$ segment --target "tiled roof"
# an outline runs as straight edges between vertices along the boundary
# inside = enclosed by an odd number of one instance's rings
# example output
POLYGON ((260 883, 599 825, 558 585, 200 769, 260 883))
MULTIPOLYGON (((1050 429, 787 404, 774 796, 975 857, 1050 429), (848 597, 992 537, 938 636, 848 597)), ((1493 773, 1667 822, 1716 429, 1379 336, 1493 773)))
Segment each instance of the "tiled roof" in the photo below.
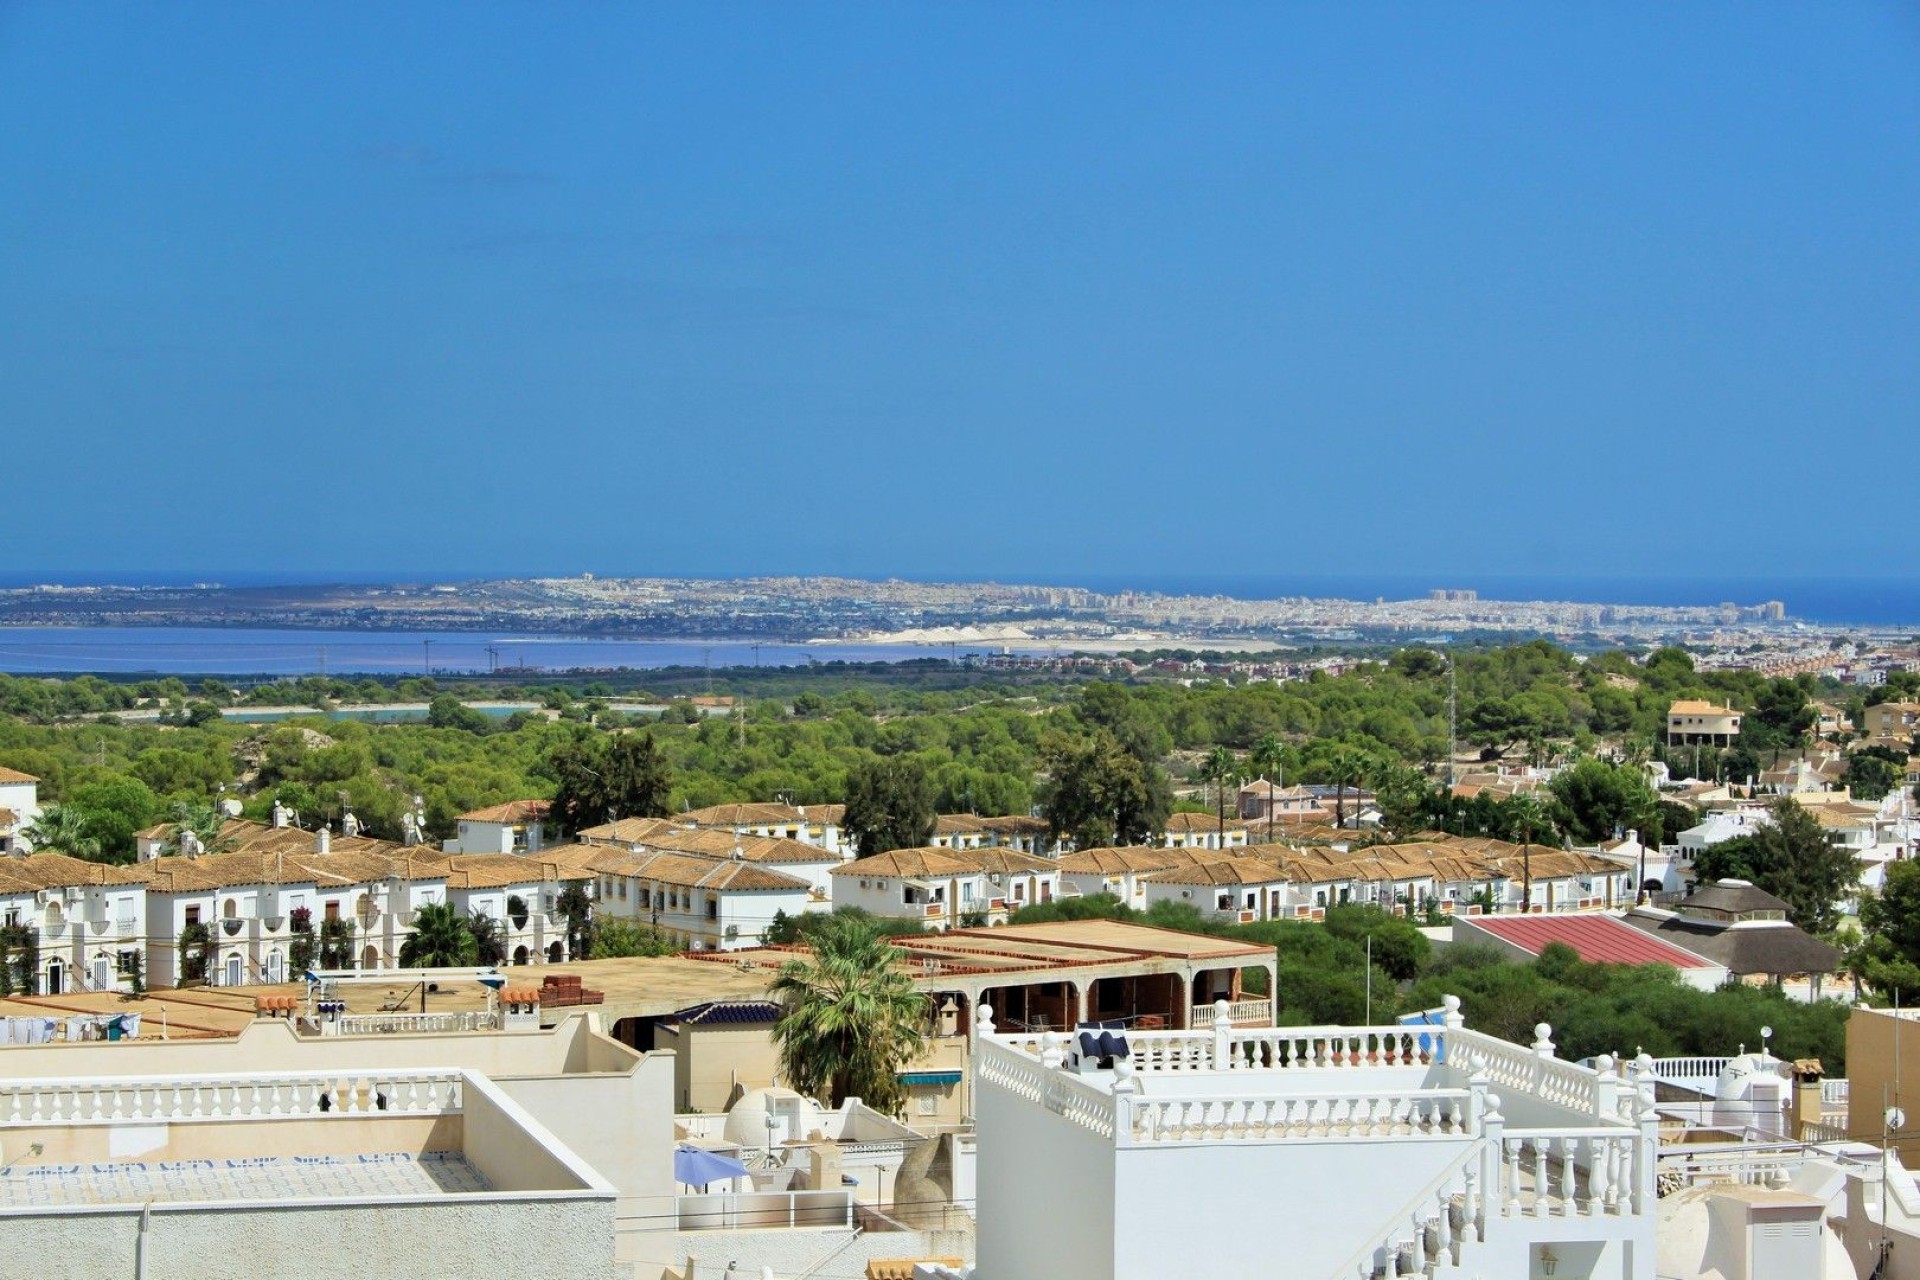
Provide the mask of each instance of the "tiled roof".
POLYGON ((37 777, 0 765, 0 784, 34 783, 40 781, 37 777))
POLYGON ((771 803, 741 803, 713 806, 676 815, 675 821, 681 824, 706 827, 765 826, 800 823, 837 825, 843 816, 845 806, 840 804, 799 806, 771 803))
POLYGON ((498 804, 459 815, 458 820, 481 823, 510 824, 545 818, 550 808, 550 801, 542 799, 523 799, 498 804))
POLYGON ((994 847, 964 850, 927 847, 898 850, 852 861, 833 869, 832 875, 859 875, 913 879, 998 872, 1019 874, 1048 873, 1058 870, 1056 863, 1006 848, 994 847))
POLYGON ((1728 924, 1666 913, 1637 909, 1626 916, 1626 925, 1651 937, 1669 942, 1721 965, 1736 975, 1764 974, 1785 976, 1838 972, 1846 962, 1843 952, 1784 921, 1775 922, 1728 924))
POLYGON ((777 1022, 783 1014, 782 1006, 771 1001, 737 1000, 718 1000, 695 1005, 671 1015, 667 1020, 686 1025, 757 1025, 777 1022))
POLYGON ((582 839, 620 843, 640 842, 665 832, 685 832, 686 828, 669 818, 626 818, 584 829, 578 833, 582 839))
POLYGON ((1708 716, 1726 716, 1741 714, 1732 708, 1718 705, 1702 700, 1677 700, 1670 705, 1669 716, 1689 715, 1708 716))
POLYGON ((1143 878, 1154 883, 1180 885, 1237 885, 1281 883, 1290 881, 1288 872, 1281 867, 1258 859, 1235 858, 1198 862, 1188 866, 1149 873, 1143 878))
POLYGON ((1164 828, 1169 833, 1185 834, 1192 833, 1210 833, 1223 829, 1229 832, 1244 832, 1247 828, 1245 823, 1234 817, 1226 818, 1223 827, 1217 814, 1206 814, 1190 812, 1182 812, 1169 815, 1164 828))
POLYGON ((1637 965, 1661 963, 1682 970, 1704 968, 1708 963, 1700 956, 1667 943, 1612 916, 1592 914, 1569 915, 1489 916, 1472 918, 1471 926, 1485 931, 1538 957, 1548 945, 1558 942, 1573 948, 1584 962, 1637 965))
POLYGON ((681 853, 604 849, 593 867, 602 874, 622 876, 681 887, 743 892, 760 891, 799 892, 811 889, 810 882, 795 875, 741 859, 707 857, 681 853))
POLYGON ((18 893, 35 892, 41 889, 109 885, 136 885, 145 880, 138 868, 99 863, 55 853, 37 853, 27 857, 0 860, 0 892, 18 893))

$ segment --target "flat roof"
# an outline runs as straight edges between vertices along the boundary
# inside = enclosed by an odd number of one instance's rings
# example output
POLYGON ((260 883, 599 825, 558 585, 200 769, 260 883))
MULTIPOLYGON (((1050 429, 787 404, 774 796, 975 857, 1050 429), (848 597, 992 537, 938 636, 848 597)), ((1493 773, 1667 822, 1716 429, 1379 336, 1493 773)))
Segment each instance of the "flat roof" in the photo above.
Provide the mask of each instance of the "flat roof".
POLYGON ((1473 917, 1467 923, 1537 956, 1551 943, 1558 942, 1573 948, 1583 962, 1638 965, 1661 963, 1682 970, 1712 967, 1705 959, 1670 945, 1608 915, 1582 914, 1501 917, 1493 916, 1473 917))
POLYGON ((459 1152, 401 1152, 339 1156, 259 1157, 236 1159, 193 1159, 157 1162, 120 1161, 15 1166, 0 1175, 0 1212, 70 1206, 277 1200, 328 1201, 354 1198, 397 1199, 490 1191, 488 1181, 459 1152))

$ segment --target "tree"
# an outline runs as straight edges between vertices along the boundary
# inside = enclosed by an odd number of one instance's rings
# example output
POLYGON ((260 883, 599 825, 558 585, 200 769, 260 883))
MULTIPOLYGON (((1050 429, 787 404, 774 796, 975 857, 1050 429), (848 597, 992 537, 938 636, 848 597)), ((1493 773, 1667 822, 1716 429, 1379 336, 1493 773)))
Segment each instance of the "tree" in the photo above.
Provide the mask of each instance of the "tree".
POLYGON ((573 880, 562 889, 555 902, 555 909, 566 921, 567 954, 573 959, 585 959, 592 953, 594 926, 592 900, 586 889, 586 880, 573 880))
POLYGON ((103 775, 73 789, 69 797, 71 805, 86 816, 90 833, 99 841, 101 859, 110 862, 131 862, 136 854, 135 833, 151 825, 161 813, 158 797, 138 778, 126 775, 103 775))
POLYGON ((505 934, 498 919, 476 908, 470 911, 467 921, 467 928, 475 943, 475 962, 480 965, 495 966, 505 964, 508 957, 505 934))
POLYGON ((1336 787, 1336 827, 1345 827, 1345 802, 1347 789, 1360 783, 1365 775, 1368 763, 1365 755, 1356 748, 1346 744, 1338 744, 1327 754, 1326 768, 1336 787))
POLYGON ((922 847, 933 837, 937 820, 934 786, 923 765, 915 758, 902 756, 870 759, 857 766, 847 779, 842 829, 862 858, 898 849, 922 847))
POLYGON ((608 918, 597 921, 593 927, 591 957, 596 960, 637 956, 659 956, 675 954, 676 949, 652 929, 629 920, 618 918, 608 918))
POLYGON ((1239 763, 1233 752, 1225 746, 1216 745, 1209 752, 1204 763, 1203 770, 1205 777, 1214 784, 1216 792, 1218 829, 1224 834, 1227 786, 1238 776, 1239 763))
POLYGON ((1041 742, 1040 764, 1049 777, 1043 792, 1042 811, 1055 838, 1068 834, 1081 848, 1140 843, 1163 828, 1171 807, 1171 793, 1163 773, 1129 753, 1109 731, 1097 728, 1092 733, 1073 737, 1058 734, 1041 742))
POLYGON ((75 807, 58 804, 45 805, 22 834, 29 845, 37 851, 57 851, 76 858, 96 859, 101 851, 99 840, 92 834, 92 825, 87 815, 75 807))
POLYGON ((1771 752, 1775 764, 1783 750, 1796 750, 1805 745, 1818 720, 1818 713, 1810 702, 1806 689, 1792 678, 1770 680, 1758 695, 1753 706, 1743 718, 1741 726, 1741 743, 1756 752, 1771 752))
POLYGON ((400 966, 410 968, 446 968, 473 965, 478 962, 477 944, 466 917, 449 903, 426 903, 417 908, 413 922, 413 933, 402 943, 399 959, 400 966))
POLYGON ((1707 847, 1695 860, 1695 870, 1702 880, 1711 881, 1729 877, 1745 879, 1788 903, 1788 918, 1810 933, 1829 935, 1839 922, 1839 902, 1858 891, 1859 869, 1851 853, 1822 828, 1815 817, 1790 797, 1782 797, 1769 808, 1773 822, 1757 827, 1752 833, 1707 847))
MULTIPOLYGON (((1283 741, 1277 734, 1267 733, 1256 740, 1249 754, 1249 767, 1277 789, 1283 784, 1285 762, 1285 749, 1283 741)), ((1278 796, 1269 796, 1268 804, 1267 843, 1274 841, 1274 825, 1278 803, 1278 796)))
POLYGON ((1897 861, 1887 865, 1884 888, 1861 903, 1859 915, 1864 939, 1849 955, 1849 966, 1857 979, 1873 990, 1879 998, 1911 1005, 1920 994, 1920 861, 1897 861))
POLYGON ((207 923, 193 922, 182 927, 178 941, 178 981, 180 985, 205 982, 214 941, 211 928, 207 923))
POLYGON ((1867 746, 1852 754, 1849 758, 1844 780, 1853 796, 1861 800, 1878 801, 1901 784, 1905 761, 1893 749, 1877 746, 1867 746))
POLYGON ((575 739, 556 750, 548 761, 558 784, 549 812, 564 834, 573 836, 583 829, 627 817, 665 817, 670 811, 672 773, 650 730, 643 733, 623 733, 608 740, 575 739))
POLYGON ((900 964, 903 955, 863 920, 829 917, 812 934, 813 956, 783 963, 770 991, 783 1010, 774 1030, 782 1077, 794 1088, 837 1107, 848 1097, 858 1097, 881 1112, 898 1112, 906 1097, 897 1075, 923 1049, 927 1002, 900 964))
POLYGON ((434 727, 458 729, 473 733, 486 733, 493 727, 493 722, 484 712, 468 706, 453 694, 442 694, 435 696, 428 705, 427 722, 434 727))
POLYGON ((1545 805, 1534 794, 1520 793, 1511 797, 1503 806, 1510 832, 1522 843, 1523 891, 1521 910, 1523 914, 1532 911, 1531 847, 1541 836, 1554 830, 1554 825, 1545 805))
POLYGON ((180 853, 190 842, 201 853, 225 852, 234 843, 221 835, 226 822, 225 816, 215 805, 191 801, 179 801, 174 804, 170 812, 171 826, 167 843, 169 852, 180 853))
POLYGON ((1658 798, 1640 770, 1588 758, 1559 773, 1549 786, 1566 815, 1568 831, 1577 840, 1595 844, 1630 829, 1639 831, 1644 842, 1655 844, 1660 840, 1658 798))

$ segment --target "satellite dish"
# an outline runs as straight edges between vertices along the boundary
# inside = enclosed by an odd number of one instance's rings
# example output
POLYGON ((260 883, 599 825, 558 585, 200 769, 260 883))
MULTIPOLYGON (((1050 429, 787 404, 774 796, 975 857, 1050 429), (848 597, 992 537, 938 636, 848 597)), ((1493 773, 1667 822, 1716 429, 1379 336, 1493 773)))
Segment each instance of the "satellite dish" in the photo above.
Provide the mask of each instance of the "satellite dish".
POLYGON ((1906 1119, 1904 1111, 1898 1107, 1890 1107, 1885 1113, 1885 1128, 1890 1133, 1897 1132, 1905 1127, 1906 1119))

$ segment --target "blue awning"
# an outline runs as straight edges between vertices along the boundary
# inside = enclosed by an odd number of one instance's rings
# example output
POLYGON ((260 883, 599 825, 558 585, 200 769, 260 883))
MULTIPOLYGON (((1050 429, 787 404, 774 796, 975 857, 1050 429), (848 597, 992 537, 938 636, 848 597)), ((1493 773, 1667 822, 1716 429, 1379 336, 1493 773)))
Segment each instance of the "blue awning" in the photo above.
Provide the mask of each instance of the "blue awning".
POLYGON ((688 1185, 701 1185, 748 1176, 749 1172, 743 1163, 727 1156, 697 1148, 681 1146, 674 1151, 674 1181, 688 1185))
POLYGON ((912 1071, 899 1073, 897 1078, 900 1083, 907 1086, 922 1085, 950 1085, 960 1083, 963 1073, 956 1071, 912 1071))

